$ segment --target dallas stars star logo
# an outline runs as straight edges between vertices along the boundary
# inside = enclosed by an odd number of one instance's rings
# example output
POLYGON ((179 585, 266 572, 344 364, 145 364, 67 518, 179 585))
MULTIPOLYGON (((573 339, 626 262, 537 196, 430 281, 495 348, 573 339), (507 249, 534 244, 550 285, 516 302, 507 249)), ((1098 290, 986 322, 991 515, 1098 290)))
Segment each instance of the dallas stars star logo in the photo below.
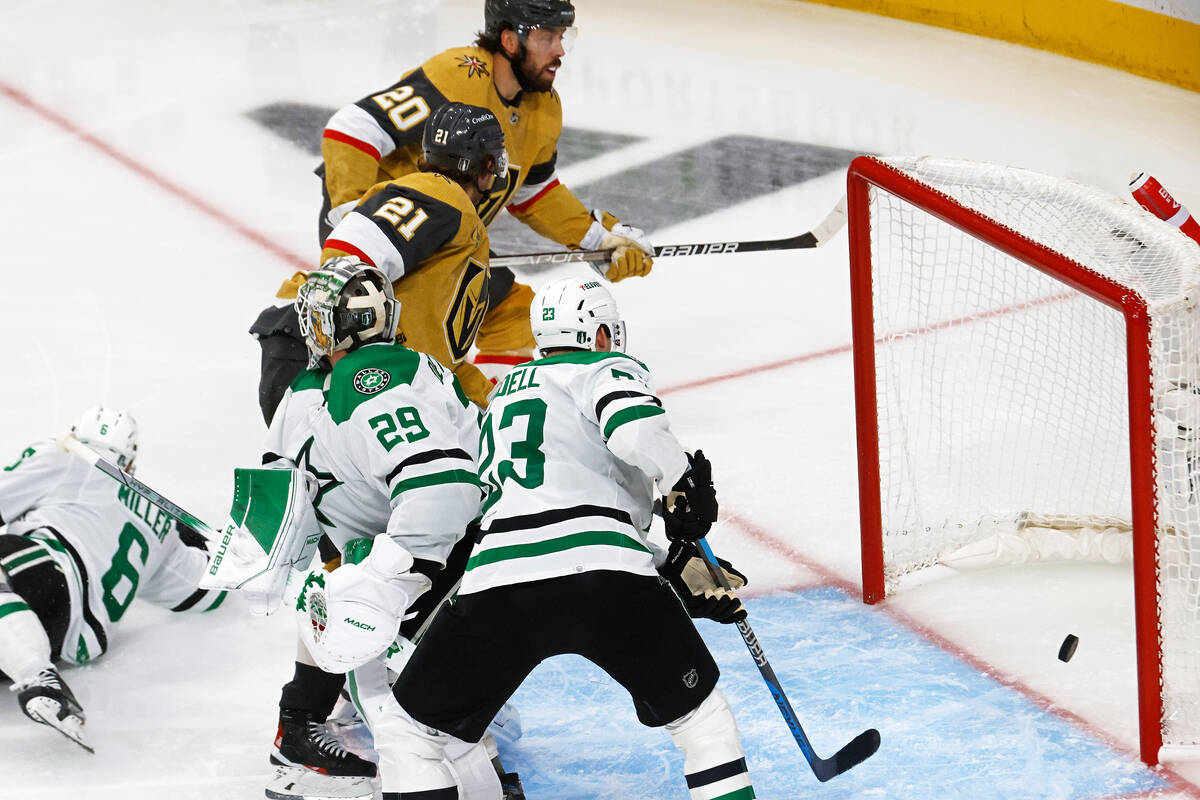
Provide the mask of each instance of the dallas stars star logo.
POLYGON ((458 58, 459 66, 467 68, 469 78, 478 75, 486 77, 490 74, 485 64, 477 58, 472 56, 465 55, 458 58))
POLYGON ((326 493, 343 484, 332 473, 319 470, 311 461, 311 450, 314 440, 311 436, 304 444, 294 460, 298 467, 305 470, 316 478, 318 482, 318 490, 312 501, 314 512, 319 523, 329 527, 336 527, 330 519, 322 513, 319 507, 322 500, 326 493))

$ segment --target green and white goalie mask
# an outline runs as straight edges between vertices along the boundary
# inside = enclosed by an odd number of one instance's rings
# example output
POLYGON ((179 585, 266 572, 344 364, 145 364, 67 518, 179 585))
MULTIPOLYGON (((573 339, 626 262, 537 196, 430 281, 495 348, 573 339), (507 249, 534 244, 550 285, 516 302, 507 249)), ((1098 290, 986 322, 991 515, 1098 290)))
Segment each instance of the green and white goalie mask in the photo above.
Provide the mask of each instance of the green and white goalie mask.
POLYGON ((321 535, 311 502, 317 491, 315 479, 302 469, 235 468, 234 473, 234 495, 229 518, 220 530, 212 550, 208 568, 199 584, 201 588, 241 591, 254 614, 270 614, 279 608, 294 572, 303 575, 309 566, 321 535))
POLYGON ((569 278, 550 282, 538 292, 530 306, 530 319, 533 334, 540 352, 560 348, 595 350, 597 331, 603 326, 608 332, 612 351, 625 352, 626 329, 613 296, 598 280, 569 278))
POLYGON ((361 345, 394 339, 398 319, 399 307, 390 282, 382 271, 353 257, 337 257, 326 262, 320 270, 313 271, 299 290, 295 302, 301 332, 309 353, 309 368, 317 367, 322 358, 342 350, 352 350, 361 345))

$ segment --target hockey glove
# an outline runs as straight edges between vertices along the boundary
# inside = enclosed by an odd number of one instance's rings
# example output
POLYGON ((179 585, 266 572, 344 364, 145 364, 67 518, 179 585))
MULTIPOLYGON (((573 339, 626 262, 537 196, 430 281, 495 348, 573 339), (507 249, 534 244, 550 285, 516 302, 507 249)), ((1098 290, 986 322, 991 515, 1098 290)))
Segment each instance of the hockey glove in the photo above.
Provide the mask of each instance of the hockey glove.
POLYGON ((672 541, 694 541, 704 537, 717 519, 718 505, 711 475, 711 464, 701 451, 697 450, 694 454, 687 454, 689 466, 667 496, 663 505, 663 515, 666 537, 672 541))
POLYGON ((596 269, 602 276, 615 283, 630 277, 647 275, 652 268, 654 251, 643 230, 621 222, 615 216, 595 209, 592 214, 594 220, 582 243, 584 249, 614 249, 608 268, 596 264, 596 269))
MULTIPOLYGON (((744 620, 747 612, 734 591, 725 590, 714 578, 697 545, 693 542, 676 541, 670 546, 666 560, 658 571, 670 583, 692 618, 707 618, 724 624, 744 620)), ((732 590, 736 590, 748 583, 746 577, 725 560, 718 558, 719 563, 732 590)))
POLYGON ((423 574, 410 572, 413 561, 411 554, 384 533, 375 538, 370 555, 359 564, 344 564, 334 571, 308 580, 297 606, 302 614, 300 625, 301 637, 319 667, 328 672, 344 673, 383 653, 396 639, 403 615, 413 599, 429 588, 430 582, 423 574))

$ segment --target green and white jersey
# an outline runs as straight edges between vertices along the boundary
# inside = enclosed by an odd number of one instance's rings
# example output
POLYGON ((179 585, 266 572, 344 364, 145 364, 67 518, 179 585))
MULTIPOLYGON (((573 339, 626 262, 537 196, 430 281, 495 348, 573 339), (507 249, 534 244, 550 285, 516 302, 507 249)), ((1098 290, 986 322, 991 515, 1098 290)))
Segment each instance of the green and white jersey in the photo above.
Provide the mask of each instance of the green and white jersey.
POLYGON ((62 658, 83 664, 105 652, 111 627, 120 620, 135 597, 176 610, 210 611, 221 603, 226 593, 198 589, 197 584, 207 565, 206 552, 183 544, 176 532, 173 518, 136 493, 75 456, 58 450, 53 441, 43 441, 27 447, 16 461, 0 469, 0 523, 6 523, 5 533, 24 536, 41 545, 41 549, 14 554, 2 565, 9 574, 49 559, 66 575, 71 607, 69 626, 63 643, 62 658))
POLYGON ((448 553, 478 513, 482 497, 476 473, 479 412, 462 391, 455 376, 433 358, 395 343, 378 343, 361 347, 343 356, 331 371, 324 392, 324 403, 313 410, 310 421, 312 439, 306 467, 321 480, 321 493, 314 505, 326 533, 343 552, 348 541, 387 532, 415 558, 445 564, 448 553))
POLYGON ((509 372, 492 396, 481 426, 479 474, 487 492, 482 523, 483 536, 469 561, 459 594, 476 592, 497 586, 599 570, 616 570, 654 576, 654 555, 646 535, 651 523, 655 481, 669 489, 687 469, 687 457, 672 432, 645 365, 621 353, 570 352, 522 364, 509 372))

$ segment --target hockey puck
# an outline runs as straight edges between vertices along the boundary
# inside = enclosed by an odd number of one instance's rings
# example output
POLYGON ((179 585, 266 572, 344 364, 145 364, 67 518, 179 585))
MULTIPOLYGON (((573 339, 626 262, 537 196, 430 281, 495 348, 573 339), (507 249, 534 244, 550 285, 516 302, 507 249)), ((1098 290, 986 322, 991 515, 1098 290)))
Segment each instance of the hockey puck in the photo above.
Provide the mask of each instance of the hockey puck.
POLYGON ((1076 650, 1079 641, 1078 637, 1072 634, 1068 634, 1063 641, 1058 654, 1059 661, 1069 662, 1073 656, 1076 650))

